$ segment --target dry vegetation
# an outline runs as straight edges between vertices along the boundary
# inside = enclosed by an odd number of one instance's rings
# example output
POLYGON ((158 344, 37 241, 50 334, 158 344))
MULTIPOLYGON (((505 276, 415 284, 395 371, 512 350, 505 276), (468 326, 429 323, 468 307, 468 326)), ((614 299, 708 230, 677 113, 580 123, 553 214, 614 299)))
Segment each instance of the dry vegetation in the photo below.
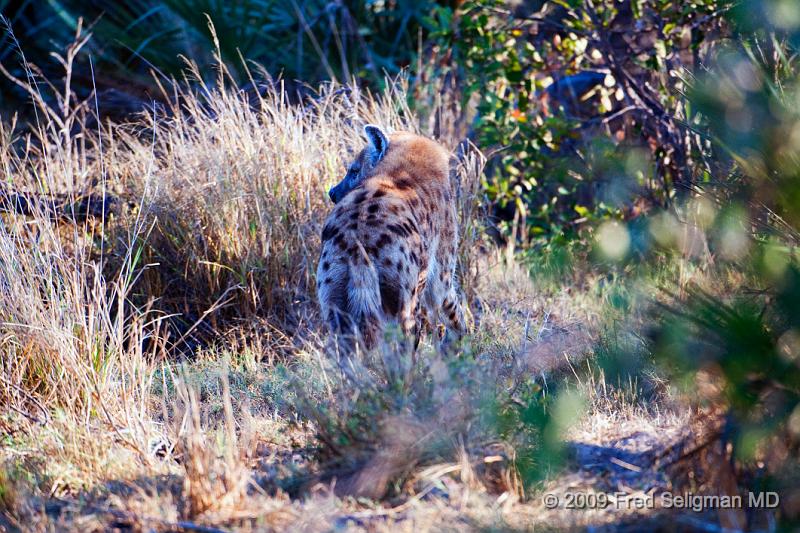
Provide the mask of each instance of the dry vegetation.
POLYGON ((5 213, 0 228, 0 464, 0 529, 21 530, 324 530, 335 529, 402 530, 585 525, 619 520, 616 515, 542 510, 537 494, 546 487, 592 486, 596 490, 650 490, 668 483, 647 458, 687 438, 688 409, 660 389, 641 400, 638 384, 610 387, 585 358, 595 348, 601 327, 616 321, 607 300, 615 285, 592 277, 569 289, 537 278, 481 241, 479 187, 483 157, 472 147, 462 156, 459 174, 462 280, 471 302, 477 330, 458 358, 446 361, 427 344, 417 367, 391 345, 359 359, 356 372, 344 376, 324 354, 313 291, 321 222, 329 209, 325 191, 337 181, 351 153, 362 145, 361 128, 367 121, 398 129, 418 129, 406 105, 401 81, 380 97, 346 87, 327 86, 304 105, 289 104, 279 82, 265 83, 259 96, 228 89, 224 71, 213 86, 183 83, 168 87, 174 106, 149 110, 131 123, 88 127, 95 103, 75 101, 68 82, 74 48, 65 57, 66 78, 55 110, 36 97, 37 121, 29 128, 14 128, 12 117, 3 117, 0 156, 7 185, 38 197, 107 200, 101 217, 55 216, 56 202, 39 202, 29 214, 5 213), (553 473, 539 486, 523 486, 517 461, 526 436, 500 431, 490 408, 502 398, 515 402, 519 391, 535 382, 550 387, 563 382, 570 393, 554 408, 560 435, 575 446, 566 474, 553 473), (617 470, 608 466, 608 447, 626 439, 643 461, 617 470))

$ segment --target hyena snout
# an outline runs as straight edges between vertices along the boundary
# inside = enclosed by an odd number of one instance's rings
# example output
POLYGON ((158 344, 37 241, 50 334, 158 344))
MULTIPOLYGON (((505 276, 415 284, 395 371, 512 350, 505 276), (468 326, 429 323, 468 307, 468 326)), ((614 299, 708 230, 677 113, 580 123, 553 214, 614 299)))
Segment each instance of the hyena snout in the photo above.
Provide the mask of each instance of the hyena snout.
POLYGON ((341 183, 331 188, 328 193, 330 199, 334 204, 338 203, 341 199, 342 195, 341 190, 341 183))

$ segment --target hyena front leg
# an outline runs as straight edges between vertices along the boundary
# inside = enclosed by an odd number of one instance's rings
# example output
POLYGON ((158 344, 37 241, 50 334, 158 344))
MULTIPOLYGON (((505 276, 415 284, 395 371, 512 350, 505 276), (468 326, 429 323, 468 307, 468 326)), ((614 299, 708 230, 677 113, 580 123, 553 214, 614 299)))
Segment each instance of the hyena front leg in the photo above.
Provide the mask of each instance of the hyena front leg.
POLYGON ((430 328, 430 322, 426 312, 425 298, 426 290, 425 272, 420 274, 416 289, 414 306, 411 310, 413 323, 413 331, 414 335, 413 348, 415 354, 418 349, 422 338, 430 328))
POLYGON ((466 332, 463 309, 457 291, 453 286, 449 287, 443 282, 438 280, 431 285, 426 292, 426 305, 429 317, 432 317, 431 326, 438 330, 437 335, 441 349, 446 351, 454 341, 460 339, 466 332))
POLYGON ((409 298, 405 301, 400 313, 400 321, 403 337, 403 343, 404 351, 411 353, 412 361, 412 365, 416 365, 416 353, 420 338, 417 315, 420 307, 419 302, 419 294, 420 296, 419 285, 413 289, 409 298))
POLYGON ((411 342, 411 339, 416 335, 416 318, 414 313, 416 306, 416 301, 412 302, 410 301, 405 305, 404 305, 400 315, 400 323, 403 336, 405 341, 411 342))
POLYGON ((429 319, 424 305, 418 305, 416 322, 415 327, 414 346, 414 350, 417 350, 422 339, 426 334, 433 332, 433 327, 429 319))

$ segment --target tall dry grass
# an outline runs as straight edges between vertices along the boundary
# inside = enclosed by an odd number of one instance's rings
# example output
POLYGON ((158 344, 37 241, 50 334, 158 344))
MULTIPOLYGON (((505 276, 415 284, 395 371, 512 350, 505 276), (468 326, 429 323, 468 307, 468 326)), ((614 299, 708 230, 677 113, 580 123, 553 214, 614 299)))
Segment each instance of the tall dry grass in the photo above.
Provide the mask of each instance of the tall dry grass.
MULTIPOLYGON (((216 460, 207 454, 196 418, 187 426, 196 439, 169 433, 170 410, 162 411, 153 392, 156 379, 161 389, 175 385, 164 368, 203 342, 228 343, 231 327, 260 333, 248 341, 267 355, 315 350, 313 338, 319 333, 314 292, 320 228, 330 207, 326 191, 340 179, 353 155, 363 146, 363 125, 374 122, 390 129, 420 130, 407 106, 404 80, 394 80, 383 94, 375 95, 347 86, 326 85, 302 104, 291 104, 281 82, 264 77, 258 95, 235 90, 223 68, 214 83, 203 82, 197 69, 189 64, 185 80, 164 84, 167 108, 155 106, 123 125, 100 121, 96 100, 78 98, 69 87, 73 67, 86 38, 79 30, 76 42, 63 53, 64 79, 59 81, 17 80, 32 95, 34 123, 22 127, 8 115, 0 120, 0 161, 5 175, 0 228, 0 409, 17 414, 0 417, 0 426, 31 433, 42 427, 53 438, 42 446, 79 471, 74 482, 61 482, 65 492, 113 475, 111 468, 157 470, 164 444, 183 439, 189 457, 186 492, 198 503, 193 515, 213 507, 216 491, 243 493, 242 485, 205 487, 197 473, 216 460), (104 202, 101 216, 85 218, 72 208, 88 195, 104 202), (85 442, 88 435, 105 435, 98 446, 57 447, 60 439, 85 442), (107 457, 111 446, 123 445, 132 454, 122 466, 107 457), (20 210, 18 193, 42 200, 20 210)), ((483 159, 471 148, 461 155, 458 182, 463 240, 461 277, 468 293, 473 295, 477 270, 474 252, 480 241, 478 188, 483 159)))
POLYGON ((248 95, 227 87, 227 79, 223 71, 214 87, 198 82, 190 89, 176 87, 171 108, 146 116, 138 126, 149 130, 144 136, 138 128, 116 129, 114 161, 125 161, 111 171, 134 197, 146 196, 155 229, 147 240, 144 260, 152 265, 144 274, 141 288, 146 294, 159 295, 159 308, 185 314, 185 327, 201 335, 202 329, 192 327, 198 322, 216 329, 220 319, 269 317, 286 332, 295 332, 309 317, 305 316, 313 297, 315 263, 318 257, 320 223, 330 209, 326 191, 341 178, 352 155, 363 146, 362 125, 372 121, 396 129, 416 129, 399 85, 378 98, 352 87, 325 86, 305 105, 290 104, 280 81, 266 81, 260 95, 248 95), (150 182, 142 179, 143 174, 151 176, 150 182))
POLYGON ((160 318, 150 313, 149 308, 133 306, 130 297, 137 278, 135 262, 135 241, 145 228, 142 217, 132 217, 123 253, 116 257, 115 276, 106 276, 105 267, 110 260, 103 244, 107 227, 105 219, 94 223, 77 220, 74 213, 55 213, 56 204, 46 200, 29 204, 24 215, 15 213, 22 199, 14 193, 22 192, 46 199, 59 195, 74 200, 82 192, 93 188, 106 193, 106 171, 101 137, 81 128, 90 112, 90 101, 78 101, 69 86, 74 60, 86 40, 81 36, 60 58, 66 75, 62 86, 49 85, 54 93, 46 98, 32 82, 16 81, 28 88, 33 100, 35 121, 21 135, 15 131, 16 117, 3 117, 0 141, 0 164, 4 171, 3 204, 7 210, 0 225, 0 405, 35 424, 48 425, 55 410, 71 424, 84 426, 98 420, 112 428, 121 440, 140 452, 146 448, 149 415, 147 407, 153 363, 160 349, 158 338, 160 318))

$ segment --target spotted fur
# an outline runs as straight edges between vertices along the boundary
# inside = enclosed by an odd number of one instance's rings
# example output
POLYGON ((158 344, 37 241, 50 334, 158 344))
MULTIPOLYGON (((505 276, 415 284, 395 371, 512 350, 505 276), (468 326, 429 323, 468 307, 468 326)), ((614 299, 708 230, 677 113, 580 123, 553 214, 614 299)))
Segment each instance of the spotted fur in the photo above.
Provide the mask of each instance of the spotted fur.
MULTIPOLYGON (((341 346, 344 339, 358 339, 369 349, 376 345, 388 323, 398 323, 407 339, 417 334, 423 315, 430 324, 442 323, 457 336, 461 336, 465 330, 460 294, 455 274, 458 239, 454 196, 449 175, 450 158, 447 150, 432 140, 405 131, 387 135, 376 126, 368 126, 365 131, 369 143, 349 168, 346 176, 329 194, 336 204, 322 231, 322 250, 317 272, 317 290, 323 316, 341 346)), ((352 350, 352 343, 345 343, 345 349, 352 350)))

